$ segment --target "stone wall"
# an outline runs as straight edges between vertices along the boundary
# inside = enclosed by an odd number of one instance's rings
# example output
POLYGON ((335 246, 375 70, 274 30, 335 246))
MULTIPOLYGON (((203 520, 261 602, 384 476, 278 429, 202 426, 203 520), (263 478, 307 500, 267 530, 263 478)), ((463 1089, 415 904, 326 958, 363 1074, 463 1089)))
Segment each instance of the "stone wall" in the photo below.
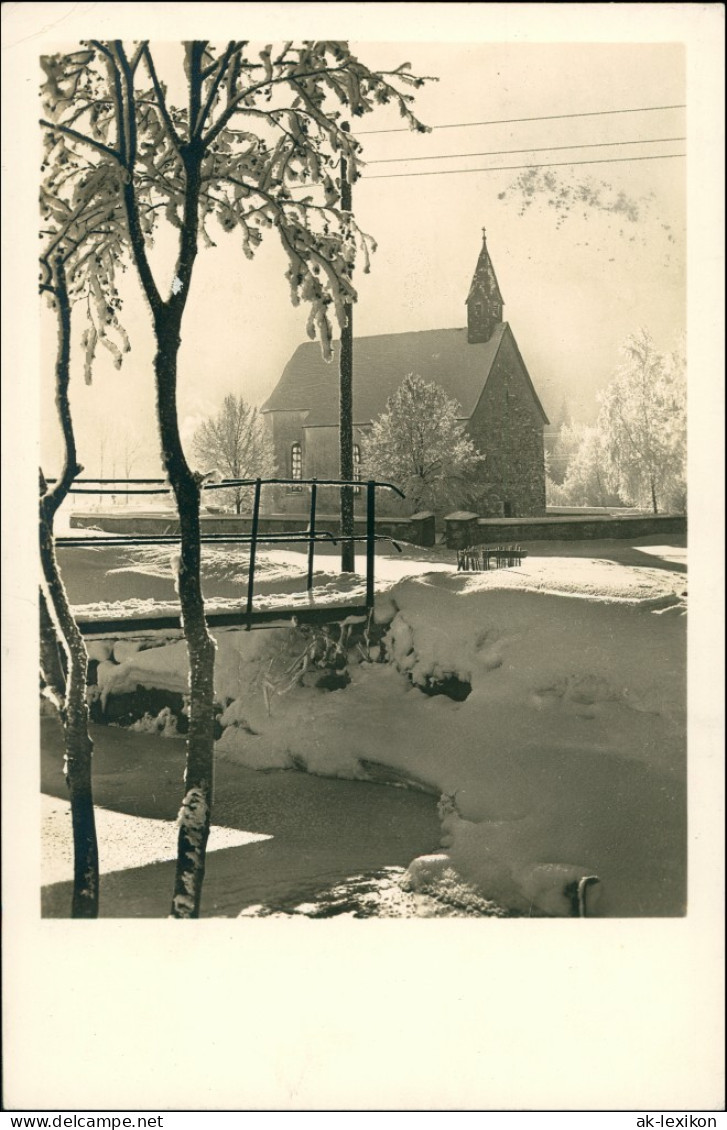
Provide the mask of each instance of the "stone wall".
POLYGON ((511 545, 534 540, 582 540, 627 539, 656 536, 685 535, 687 527, 686 515, 655 515, 588 517, 569 517, 530 519, 500 519, 476 518, 469 513, 460 515, 449 515, 445 523, 445 541, 448 548, 460 548, 466 545, 511 545))

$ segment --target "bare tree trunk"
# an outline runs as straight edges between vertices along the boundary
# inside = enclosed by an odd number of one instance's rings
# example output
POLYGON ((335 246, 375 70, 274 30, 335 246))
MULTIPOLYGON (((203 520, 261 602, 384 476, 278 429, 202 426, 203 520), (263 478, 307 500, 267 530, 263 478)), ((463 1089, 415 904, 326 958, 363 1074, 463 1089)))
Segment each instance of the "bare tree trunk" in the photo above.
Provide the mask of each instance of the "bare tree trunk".
POLYGON ((65 696, 67 681, 67 671, 62 659, 62 651, 54 623, 52 618, 41 586, 39 590, 40 638, 40 666, 41 680, 44 685, 43 692, 53 703, 60 712, 65 696))
POLYGON ((214 666, 215 644, 207 629, 201 585, 200 512, 200 483, 187 464, 179 437, 176 398, 176 379, 180 317, 167 309, 157 312, 155 320, 158 348, 155 360, 158 418, 162 448, 162 460, 176 499, 180 523, 181 549, 178 583, 183 628, 188 650, 190 673, 190 712, 185 775, 185 793, 179 815, 178 858, 171 915, 176 918, 198 918, 205 867, 205 856, 211 816, 214 762, 214 666))
MULTIPOLYGON (((60 715, 64 733, 65 750, 64 767, 71 808, 74 851, 74 879, 71 915, 75 918, 96 918, 98 914, 99 892, 99 866, 92 791, 92 766, 93 744, 89 734, 89 715, 86 697, 88 658, 84 642, 71 610, 55 556, 53 537, 53 514, 45 496, 40 502, 40 548, 44 585, 42 606, 51 617, 67 656, 68 672, 64 694, 56 696, 56 701, 61 704, 60 715)), ((43 672, 46 682, 53 685, 50 681, 57 672, 51 672, 44 665, 43 672)))
POLYGON ((60 478, 50 492, 41 473, 39 515, 40 553, 42 573, 41 628, 41 653, 42 673, 58 707, 64 733, 65 755, 64 769, 71 807, 74 851, 74 879, 71 914, 78 918, 94 918, 98 916, 99 886, 98 855, 92 792, 92 763, 93 745, 89 733, 89 715, 86 697, 88 657, 83 638, 73 616, 56 559, 53 529, 55 514, 68 493, 73 481, 82 469, 78 464, 68 391, 70 355, 70 309, 63 263, 60 257, 55 264, 53 292, 58 323, 58 349, 56 363, 56 404, 64 442, 64 464, 60 478), (66 654, 67 675, 62 686, 57 685, 60 665, 48 661, 49 619, 66 654))
POLYGON ((656 514, 658 513, 658 509, 656 493, 655 488, 655 481, 652 475, 650 482, 651 493, 653 513, 656 514))
MULTIPOLYGON (((214 757, 214 668, 215 644, 207 629, 201 585, 200 509, 202 479, 191 471, 185 458, 179 433, 176 395, 178 354, 181 342, 180 331, 196 256, 199 221, 198 208, 201 180, 202 144, 198 136, 179 149, 185 168, 185 198, 175 281, 170 299, 162 301, 149 265, 132 181, 126 182, 123 192, 133 256, 144 291, 151 307, 157 350, 154 362, 158 422, 163 466, 175 497, 180 525, 180 558, 178 582, 182 624, 187 645, 190 670, 190 711, 185 774, 185 792, 179 814, 178 852, 171 916, 175 918, 199 918, 212 804, 214 757)), ((200 110, 202 44, 194 42, 190 55, 190 131, 200 110)))

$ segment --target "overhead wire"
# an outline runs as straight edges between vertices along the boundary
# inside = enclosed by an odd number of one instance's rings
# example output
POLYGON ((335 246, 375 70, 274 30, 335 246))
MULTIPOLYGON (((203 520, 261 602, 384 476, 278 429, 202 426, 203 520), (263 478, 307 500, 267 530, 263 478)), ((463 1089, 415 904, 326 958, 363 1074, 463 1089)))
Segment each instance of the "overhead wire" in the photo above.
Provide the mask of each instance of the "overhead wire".
MULTIPOLYGON (((445 123, 429 127, 432 131, 444 129, 463 128, 537 121, 560 120, 622 114, 662 111, 686 108, 686 104, 675 104, 656 106, 627 108, 596 111, 502 119, 473 122, 445 123)), ((357 136, 401 132, 412 132, 409 127, 395 127, 383 129, 356 131, 357 136)))
POLYGON ((494 172, 572 166, 605 164, 669 159, 686 157, 686 153, 639 155, 619 158, 607 158, 557 162, 544 162, 532 164, 524 164, 504 166, 492 166, 469 169, 439 169, 430 171, 374 174, 370 176, 363 173, 361 179, 367 181, 375 179, 389 179, 407 177, 436 176, 488 172, 494 172))
MULTIPOLYGON (((424 155, 405 157, 371 159, 366 162, 366 166, 394 163, 406 164, 415 161, 441 161, 522 153, 551 153, 567 151, 617 147, 627 145, 673 144, 686 141, 685 135, 672 137, 635 139, 616 141, 481 151, 467 153, 424 155)), ((686 153, 669 153, 597 158, 569 161, 547 161, 518 164, 457 169, 437 169, 418 172, 362 173, 362 180, 389 179, 396 177, 426 176, 521 170, 532 168, 544 168, 684 158, 686 153)), ((539 121, 546 121, 685 109, 687 104, 669 104, 583 112, 470 122, 445 123, 431 128, 433 130, 539 121)), ((359 131, 361 135, 396 132, 410 132, 404 127, 393 129, 359 131)))
POLYGON ((476 157, 535 152, 546 152, 632 145, 682 142, 687 140, 686 136, 627 140, 593 143, 588 143, 554 146, 528 147, 452 154, 420 155, 409 157, 401 157, 366 160, 367 165, 387 163, 407 163, 413 161, 427 161, 457 159, 476 157))

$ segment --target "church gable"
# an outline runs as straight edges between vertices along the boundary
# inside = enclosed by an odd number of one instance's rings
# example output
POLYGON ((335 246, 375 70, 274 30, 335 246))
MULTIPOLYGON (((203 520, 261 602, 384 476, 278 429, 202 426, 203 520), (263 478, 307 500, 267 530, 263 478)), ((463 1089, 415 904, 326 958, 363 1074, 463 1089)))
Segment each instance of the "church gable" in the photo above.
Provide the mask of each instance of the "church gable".
POLYGON ((522 515, 539 515, 545 513, 545 483, 543 437, 543 425, 547 420, 510 329, 507 327, 488 381, 477 406, 468 424, 468 432, 485 458, 485 477, 494 497, 498 498, 505 516, 522 515))
POLYGON ((483 390, 471 417, 473 423, 481 421, 484 417, 499 413, 501 404, 508 404, 512 407, 517 406, 517 412, 523 421, 540 430, 548 421, 521 356, 510 327, 506 324, 504 334, 486 386, 483 390))
POLYGON ((525 418, 530 419, 534 427, 542 429, 549 421, 538 396, 509 323, 504 323, 500 345, 487 382, 472 414, 472 420, 487 411, 493 397, 502 396, 506 392, 509 399, 513 402, 517 401, 525 418))

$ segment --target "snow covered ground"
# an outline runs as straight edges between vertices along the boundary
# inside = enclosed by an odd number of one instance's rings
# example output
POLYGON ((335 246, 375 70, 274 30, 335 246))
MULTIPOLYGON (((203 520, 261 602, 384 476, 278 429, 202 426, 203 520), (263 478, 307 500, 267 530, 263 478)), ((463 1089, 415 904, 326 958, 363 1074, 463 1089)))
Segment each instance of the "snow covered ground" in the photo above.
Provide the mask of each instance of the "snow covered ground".
MULTIPOLYGON (((573 914, 579 882, 588 878, 588 913, 602 916, 679 915, 685 911, 686 837, 686 648, 685 583, 678 546, 673 567, 659 546, 659 569, 584 557, 529 556, 519 568, 479 574, 456 574, 448 562, 377 557, 379 592, 376 618, 387 630, 383 663, 358 642, 348 652, 349 685, 329 692, 297 679, 304 640, 289 627, 259 632, 217 631, 216 689, 225 728, 217 747, 219 757, 253 769, 302 767, 314 774, 415 784, 441 795, 442 853, 411 868, 409 883, 430 885, 438 873, 456 873, 488 899, 522 914, 573 914), (460 700, 430 692, 434 685, 460 688, 460 700)), ((107 658, 99 651, 98 681, 101 700, 142 686, 187 691, 186 645, 181 641, 107 658)), ((318 601, 340 596, 340 586, 327 576, 315 593, 318 601)), ((277 568, 301 567, 281 550, 266 554, 277 568)))
MULTIPOLYGON (((102 875, 127 868, 132 858, 136 868, 177 858, 178 827, 175 821, 152 819, 115 812, 96 806, 95 819, 99 851, 99 868, 102 875)), ((42 795, 41 879, 44 886, 73 879, 73 859, 70 823, 71 819, 69 802, 42 795)), ((232 847, 237 847, 269 839, 267 835, 212 825, 207 848, 208 853, 232 847)))

